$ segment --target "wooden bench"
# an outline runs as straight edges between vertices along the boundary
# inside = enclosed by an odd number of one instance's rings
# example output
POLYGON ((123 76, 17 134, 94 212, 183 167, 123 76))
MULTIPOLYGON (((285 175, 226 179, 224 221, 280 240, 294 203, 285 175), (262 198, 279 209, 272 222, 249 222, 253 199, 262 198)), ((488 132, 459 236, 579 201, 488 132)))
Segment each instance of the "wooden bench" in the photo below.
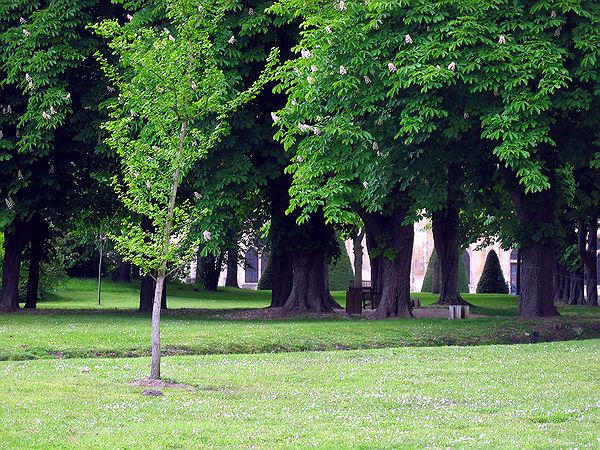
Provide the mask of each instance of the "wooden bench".
POLYGON ((369 307, 373 309, 377 308, 381 298, 381 293, 374 291, 371 281, 363 281, 359 287, 352 284, 348 287, 346 298, 346 312, 349 314, 361 314, 363 309, 369 307))

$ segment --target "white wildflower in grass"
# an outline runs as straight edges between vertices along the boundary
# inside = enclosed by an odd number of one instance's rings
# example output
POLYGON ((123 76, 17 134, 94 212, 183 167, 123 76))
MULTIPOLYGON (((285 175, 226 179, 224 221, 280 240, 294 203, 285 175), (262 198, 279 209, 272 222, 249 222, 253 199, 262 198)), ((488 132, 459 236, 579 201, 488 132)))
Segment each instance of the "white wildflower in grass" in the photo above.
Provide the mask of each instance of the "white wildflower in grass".
POLYGON ((326 26, 325 29, 326 33, 328 34, 332 34, 332 30, 330 26, 326 26))
POLYGON ((500 35, 498 41, 499 44, 504 44, 506 43, 506 39, 505 35, 500 35))
POLYGON ((393 73, 394 72, 398 71, 397 70, 396 66, 392 63, 390 63, 392 62, 388 63, 388 70, 393 73))
POLYGON ((310 51, 306 49, 302 49, 301 52, 301 56, 305 59, 306 59, 310 58, 311 54, 311 52, 310 51))
POLYGON ((5 198, 5 202, 8 208, 9 209, 13 209, 13 208, 15 204, 14 200, 12 199, 10 195, 9 196, 5 198))
POLYGON ((311 72, 317 72, 318 69, 316 65, 312 64, 314 65, 311 65, 311 72))
POLYGON ((343 11, 347 10, 346 9, 346 6, 344 0, 340 0, 337 6, 338 10, 343 11))
POLYGON ((372 81, 369 77, 365 75, 364 77, 364 81, 366 84, 370 84, 372 81))
POLYGON ((412 44, 413 42, 413 40, 411 36, 409 35, 411 34, 407 34, 405 37, 405 43, 408 44, 412 44))
POLYGON ((21 17, 20 16, 19 21, 21 24, 25 24, 26 23, 26 19, 23 17, 21 17))
POLYGON ((254 16, 254 10, 253 8, 249 8, 248 10, 248 14, 252 16, 253 14, 254 16))
POLYGON ((134 17, 130 14, 127 14, 126 17, 130 22, 133 18, 134 17))
POLYGON ((30 32, 27 29, 23 28, 22 31, 23 35, 27 37, 30 36, 30 32))
POLYGON ((168 39, 173 42, 175 42, 175 37, 173 35, 169 34, 168 39))
POLYGON ((341 75, 346 75, 347 73, 347 72, 346 68, 342 65, 340 65, 339 71, 341 75))
POLYGON ((373 142, 372 147, 374 151, 375 151, 379 150, 379 146, 377 142, 373 142))
POLYGON ((313 83, 314 85, 314 78, 310 76, 307 77, 307 82, 312 85, 313 83))
POLYGON ((203 238, 205 241, 209 241, 211 239, 212 235, 209 230, 205 230, 202 235, 203 235, 203 238))
POLYGON ((300 123, 299 125, 298 123, 298 127, 302 132, 306 132, 311 130, 312 128, 311 126, 306 124, 300 123))
POLYGON ((42 117, 46 120, 47 120, 51 119, 51 115, 49 114, 45 111, 42 112, 42 117))
POLYGON ((229 38, 228 43, 230 44, 234 44, 236 41, 235 36, 233 35, 229 38))
POLYGON ((318 136, 321 135, 321 130, 319 128, 315 127, 313 127, 313 133, 318 136))
POLYGON ((453 60, 448 66, 448 70, 453 71, 453 73, 456 69, 456 64, 453 60))

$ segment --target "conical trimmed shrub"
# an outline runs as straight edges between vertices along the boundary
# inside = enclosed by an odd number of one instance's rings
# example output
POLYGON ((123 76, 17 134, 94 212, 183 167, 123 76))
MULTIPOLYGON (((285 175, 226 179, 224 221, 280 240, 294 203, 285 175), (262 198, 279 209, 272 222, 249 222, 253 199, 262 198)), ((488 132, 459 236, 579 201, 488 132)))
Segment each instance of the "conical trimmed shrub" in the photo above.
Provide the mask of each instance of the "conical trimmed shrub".
POLYGON ((508 288, 500 264, 499 259, 495 251, 491 250, 487 255, 482 274, 477 286, 476 293, 489 293, 508 294, 508 288))
POLYGON ((334 291, 347 290, 349 286, 354 280, 354 274, 349 256, 344 243, 340 238, 339 245, 340 254, 338 258, 333 260, 329 265, 329 290, 334 291))
POLYGON ((263 271, 258 284, 257 289, 260 290, 272 290, 272 259, 270 255, 267 260, 266 266, 263 271))
MULTIPOLYGON (((435 251, 433 251, 428 264, 426 272, 424 278, 422 287, 421 292, 436 293, 440 292, 432 292, 433 276, 433 270, 435 263, 437 259, 437 255, 435 251)), ((463 257, 459 257, 459 266, 458 270, 459 274, 459 278, 458 282, 459 286, 459 292, 464 293, 469 293, 469 288, 464 255, 460 255, 463 257)), ((437 274, 440 279, 441 283, 441 274, 437 274)))

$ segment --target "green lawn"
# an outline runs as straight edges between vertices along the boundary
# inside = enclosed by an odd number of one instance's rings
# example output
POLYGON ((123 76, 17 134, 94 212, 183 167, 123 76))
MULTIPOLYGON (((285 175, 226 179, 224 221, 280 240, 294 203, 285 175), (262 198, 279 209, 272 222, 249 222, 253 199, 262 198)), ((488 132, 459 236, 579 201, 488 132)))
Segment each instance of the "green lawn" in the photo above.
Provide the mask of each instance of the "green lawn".
POLYGON ((165 397, 142 397, 141 390, 127 383, 147 375, 149 359, 74 359, 0 362, 0 448, 146 448, 172 447, 283 448, 316 446, 328 448, 451 447, 490 448, 597 448, 600 444, 600 339, 529 345, 462 347, 407 348, 276 354, 165 357, 163 370, 165 377, 195 386, 193 390, 163 389, 165 397))
MULTIPOLYGON (((458 321, 442 319, 424 319, 376 321, 345 317, 331 318, 260 320, 236 320, 217 318, 209 311, 190 312, 173 310, 164 315, 162 328, 163 346, 167 354, 262 353, 271 352, 418 346, 463 345, 525 342, 547 340, 600 337, 600 310, 588 308, 562 308, 563 318, 538 322, 514 319, 517 301, 513 296, 474 295, 466 297, 479 307, 475 310, 491 315, 487 317, 458 321)), ((0 314, 0 360, 15 360, 64 357, 137 356, 149 354, 150 318, 133 310, 137 305, 137 284, 124 285, 105 283, 103 310, 97 311, 93 280, 73 280, 65 285, 57 299, 40 303, 40 313, 0 314)), ((170 287, 169 304, 171 308, 210 308, 265 307, 269 301, 269 293, 228 289, 218 293, 196 292, 191 286, 170 287)), ((433 301, 433 295, 417 294, 425 303, 433 301)), ((336 293, 337 298, 343 298, 343 293, 336 293)))

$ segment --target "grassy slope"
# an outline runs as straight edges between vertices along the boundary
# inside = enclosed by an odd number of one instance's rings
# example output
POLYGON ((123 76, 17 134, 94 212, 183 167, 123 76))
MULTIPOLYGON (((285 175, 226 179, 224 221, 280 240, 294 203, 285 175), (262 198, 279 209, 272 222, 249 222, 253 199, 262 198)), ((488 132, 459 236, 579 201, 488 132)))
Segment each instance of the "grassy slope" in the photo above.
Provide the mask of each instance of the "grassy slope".
MULTIPOLYGON (((482 344, 526 342, 535 337, 535 329, 542 339, 599 337, 600 311, 587 308, 562 308, 564 318, 539 324, 531 321, 516 320, 510 316, 515 314, 517 302, 516 297, 492 295, 472 295, 467 298, 480 307, 478 311, 498 316, 462 321, 450 321, 443 319, 426 319, 375 321, 343 318, 335 319, 233 320, 216 319, 206 312, 198 314, 169 313, 164 316, 162 333, 164 348, 172 354, 247 353, 282 351, 372 348, 385 347, 482 344)), ((63 289, 59 298, 39 305, 47 310, 44 314, 0 314, 0 360, 14 360, 38 358, 104 356, 136 356, 149 354, 150 319, 146 316, 125 308, 135 308, 137 299, 137 284, 124 285, 105 283, 102 312, 90 310, 97 307, 93 280, 71 280, 63 289), (87 313, 77 308, 90 309, 87 313)), ((218 293, 196 292, 189 286, 170 288, 170 308, 218 308, 261 307, 268 305, 270 293, 229 289, 218 293)), ((434 300, 433 295, 417 294, 427 304, 434 300)), ((344 293, 336 293, 340 300, 344 293)))
POLYGON ((164 362, 164 376, 196 386, 194 391, 166 389, 164 397, 145 397, 127 383, 147 374, 148 358, 0 362, 0 447, 17 448, 74 447, 78 448, 205 447, 275 448, 304 446, 370 448, 384 447, 559 448, 597 447, 600 437, 600 399, 597 385, 600 380, 600 340, 530 345, 383 349, 340 352, 295 353, 264 355, 191 356, 166 358, 164 362))

